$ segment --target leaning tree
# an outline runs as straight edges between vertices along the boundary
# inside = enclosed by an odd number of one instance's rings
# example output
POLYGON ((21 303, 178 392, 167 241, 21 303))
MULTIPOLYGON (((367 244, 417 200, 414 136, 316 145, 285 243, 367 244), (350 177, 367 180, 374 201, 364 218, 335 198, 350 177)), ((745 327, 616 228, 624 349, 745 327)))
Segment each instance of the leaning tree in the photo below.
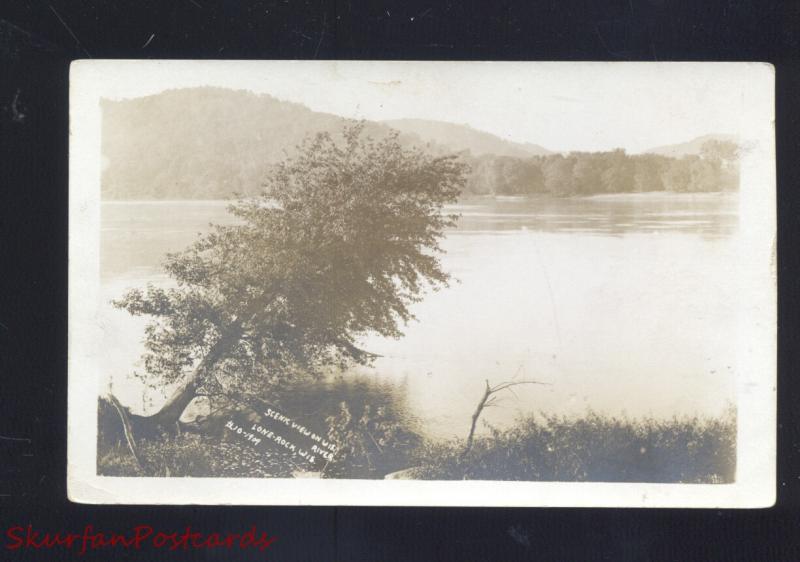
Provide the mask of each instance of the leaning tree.
POLYGON ((359 340, 369 332, 396 338, 413 315, 410 308, 427 290, 446 286, 449 278, 438 258, 443 231, 454 224, 455 216, 443 213, 443 206, 457 198, 465 183, 465 165, 452 156, 433 156, 420 149, 403 147, 394 133, 376 140, 366 135, 362 123, 349 123, 340 134, 319 133, 299 146, 296 156, 275 167, 260 197, 242 199, 228 208, 238 219, 234 225, 217 226, 182 252, 168 255, 164 266, 174 286, 131 290, 114 304, 132 314, 152 317, 145 334, 144 377, 151 384, 176 388, 158 412, 139 420, 140 426, 159 431, 174 429, 183 411, 202 390, 262 393, 303 373, 318 373, 329 365, 368 364, 374 355, 359 348, 359 340))

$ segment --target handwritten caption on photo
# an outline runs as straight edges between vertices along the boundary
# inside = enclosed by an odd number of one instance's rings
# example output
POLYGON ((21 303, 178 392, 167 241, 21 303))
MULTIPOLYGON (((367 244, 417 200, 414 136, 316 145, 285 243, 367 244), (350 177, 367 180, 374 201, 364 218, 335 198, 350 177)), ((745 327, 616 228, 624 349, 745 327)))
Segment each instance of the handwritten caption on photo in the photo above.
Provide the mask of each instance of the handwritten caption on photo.
POLYGON ((252 446, 261 447, 276 447, 303 459, 313 467, 318 467, 322 464, 333 461, 337 448, 335 444, 288 416, 272 408, 268 408, 255 419, 242 417, 227 420, 225 428, 252 446))

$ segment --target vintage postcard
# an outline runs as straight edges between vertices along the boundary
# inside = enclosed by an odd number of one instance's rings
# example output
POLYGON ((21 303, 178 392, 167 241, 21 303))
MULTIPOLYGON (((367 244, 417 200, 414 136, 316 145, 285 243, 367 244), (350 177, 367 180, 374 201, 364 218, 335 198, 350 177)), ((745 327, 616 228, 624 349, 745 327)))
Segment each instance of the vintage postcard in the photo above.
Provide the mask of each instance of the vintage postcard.
POLYGON ((94 503, 508 506, 765 507, 775 499, 776 326, 774 68, 758 63, 618 63, 277 61, 77 61, 71 68, 68 491, 72 501, 94 503))

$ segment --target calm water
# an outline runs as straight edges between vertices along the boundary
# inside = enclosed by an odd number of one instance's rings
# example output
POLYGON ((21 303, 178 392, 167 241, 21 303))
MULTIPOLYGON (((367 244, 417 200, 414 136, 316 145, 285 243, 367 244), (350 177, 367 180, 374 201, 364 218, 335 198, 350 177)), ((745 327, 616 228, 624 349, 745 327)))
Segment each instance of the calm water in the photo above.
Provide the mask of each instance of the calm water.
MULTIPOLYGON (((687 414, 718 414, 734 399, 736 320, 736 255, 737 199, 731 195, 641 194, 558 200, 480 200, 452 206, 463 217, 444 242, 443 266, 459 280, 449 288, 430 295, 414 309, 418 320, 406 327, 406 336, 398 340, 368 339, 363 346, 384 356, 366 373, 380 380, 402 382, 413 410, 432 434, 446 437, 464 435, 487 378, 492 384, 510 380, 539 380, 548 385, 523 385, 504 395, 498 407, 487 410, 483 419, 500 427, 525 412, 581 413, 589 409, 606 413, 662 417, 687 414)), ((130 287, 166 282, 158 267, 166 252, 181 249, 212 223, 229 222, 223 202, 125 202, 103 204, 101 259, 104 304, 130 287)), ((128 376, 137 366, 144 322, 103 304, 105 372, 121 400, 139 412, 156 407, 163 398, 146 392, 128 376)))

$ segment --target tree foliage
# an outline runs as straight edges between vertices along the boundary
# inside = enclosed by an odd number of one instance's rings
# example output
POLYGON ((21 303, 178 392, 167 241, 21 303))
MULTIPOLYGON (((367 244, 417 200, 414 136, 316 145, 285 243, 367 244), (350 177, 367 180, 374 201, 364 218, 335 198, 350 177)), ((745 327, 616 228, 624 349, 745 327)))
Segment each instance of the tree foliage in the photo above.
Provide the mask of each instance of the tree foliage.
POLYGON ((702 146, 699 155, 688 155, 678 158, 652 154, 629 155, 620 149, 603 152, 575 152, 525 158, 488 156, 472 159, 472 173, 467 180, 466 193, 476 195, 524 195, 547 194, 557 197, 606 193, 647 192, 655 191, 698 192, 730 191, 738 188, 738 149, 735 143, 729 141, 709 140, 702 146))
POLYGON ((365 136, 363 124, 351 124, 337 137, 321 132, 298 147, 297 156, 276 166, 267 179, 262 196, 240 200, 228 209, 240 220, 232 226, 216 226, 184 251, 168 255, 164 267, 176 286, 132 290, 114 304, 130 313, 153 317, 145 332, 144 378, 162 383, 178 382, 201 371, 202 385, 217 385, 240 392, 259 392, 283 380, 333 364, 368 363, 373 356, 357 347, 360 336, 371 333, 400 338, 403 324, 414 318, 410 307, 428 290, 446 286, 449 278, 438 260, 439 240, 457 217, 441 213, 444 205, 455 200, 464 185, 465 165, 453 157, 431 156, 419 150, 402 148, 395 133, 377 141, 365 136))

